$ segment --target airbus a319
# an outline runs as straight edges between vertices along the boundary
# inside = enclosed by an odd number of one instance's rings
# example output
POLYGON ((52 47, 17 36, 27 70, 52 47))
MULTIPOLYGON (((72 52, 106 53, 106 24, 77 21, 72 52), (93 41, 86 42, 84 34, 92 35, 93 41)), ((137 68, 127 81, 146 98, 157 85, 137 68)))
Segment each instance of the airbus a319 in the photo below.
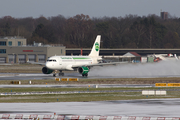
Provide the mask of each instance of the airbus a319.
POLYGON ((94 43, 91 51, 89 55, 87 56, 53 56, 48 58, 46 62, 47 63, 43 63, 33 62, 27 61, 28 63, 37 64, 45 65, 46 66, 42 68, 42 72, 45 74, 49 74, 53 73, 53 75, 55 78, 58 74, 58 70, 59 72, 59 76, 64 76, 64 73, 61 71, 75 71, 77 70, 83 77, 87 77, 88 75, 88 73, 91 67, 96 66, 110 65, 117 64, 116 62, 110 63, 102 63, 102 57, 99 56, 100 44, 101 35, 97 35, 96 39, 94 43))

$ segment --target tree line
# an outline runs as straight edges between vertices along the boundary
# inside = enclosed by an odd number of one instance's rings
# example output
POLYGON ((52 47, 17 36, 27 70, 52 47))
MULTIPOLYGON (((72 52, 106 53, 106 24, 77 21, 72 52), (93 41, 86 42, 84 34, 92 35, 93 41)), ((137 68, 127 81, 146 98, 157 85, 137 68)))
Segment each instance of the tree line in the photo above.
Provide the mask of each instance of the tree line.
POLYGON ((161 19, 159 16, 154 15, 150 15, 141 17, 136 15, 128 15, 124 17, 113 17, 91 18, 87 15, 79 14, 73 17, 65 18, 64 16, 60 15, 52 17, 46 18, 42 16, 38 18, 26 17, 28 18, 14 18, 10 16, 7 16, 0 18, 0 36, 24 36, 27 40, 27 44, 33 44, 33 42, 39 43, 40 42, 44 44, 62 44, 69 48, 90 48, 94 42, 95 39, 98 34, 101 35, 101 47, 104 48, 180 48, 180 18, 170 18, 166 20, 161 19))

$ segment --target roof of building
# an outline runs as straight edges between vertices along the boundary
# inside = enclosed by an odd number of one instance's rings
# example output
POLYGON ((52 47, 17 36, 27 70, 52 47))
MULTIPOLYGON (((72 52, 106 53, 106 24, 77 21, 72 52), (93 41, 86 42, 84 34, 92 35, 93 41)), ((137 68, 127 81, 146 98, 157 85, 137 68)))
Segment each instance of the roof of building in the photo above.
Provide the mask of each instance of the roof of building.
POLYGON ((122 56, 131 57, 140 57, 142 56, 135 52, 129 52, 125 54, 122 56))
POLYGON ((22 36, 0 36, 0 39, 6 40, 5 39, 7 40, 10 39, 25 39, 25 40, 27 39, 22 36))

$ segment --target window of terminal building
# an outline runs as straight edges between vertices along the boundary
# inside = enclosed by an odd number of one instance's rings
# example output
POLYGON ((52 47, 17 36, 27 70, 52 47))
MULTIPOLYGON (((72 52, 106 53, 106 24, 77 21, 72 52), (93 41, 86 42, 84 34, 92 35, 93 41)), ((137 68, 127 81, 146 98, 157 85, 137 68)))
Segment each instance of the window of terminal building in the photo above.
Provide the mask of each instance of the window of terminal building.
POLYGON ((6 46, 6 41, 0 41, 0 46, 6 46))
POLYGON ((6 49, 0 49, 0 53, 6 53, 6 49))
POLYGON ((21 46, 21 41, 18 41, 18 46, 21 46))
POLYGON ((9 41, 8 44, 10 46, 12 46, 12 41, 9 41))

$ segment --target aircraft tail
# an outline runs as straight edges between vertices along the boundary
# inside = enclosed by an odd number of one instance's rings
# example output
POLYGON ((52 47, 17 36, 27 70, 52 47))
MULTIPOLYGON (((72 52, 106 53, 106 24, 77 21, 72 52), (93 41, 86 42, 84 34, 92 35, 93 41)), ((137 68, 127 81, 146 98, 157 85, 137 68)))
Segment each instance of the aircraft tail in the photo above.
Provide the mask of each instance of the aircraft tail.
POLYGON ((95 56, 95 57, 99 56, 100 44, 101 35, 97 35, 96 39, 94 43, 91 51, 89 55, 90 56, 95 56))
POLYGON ((175 60, 179 60, 176 54, 174 54, 174 57, 177 59, 175 60))

